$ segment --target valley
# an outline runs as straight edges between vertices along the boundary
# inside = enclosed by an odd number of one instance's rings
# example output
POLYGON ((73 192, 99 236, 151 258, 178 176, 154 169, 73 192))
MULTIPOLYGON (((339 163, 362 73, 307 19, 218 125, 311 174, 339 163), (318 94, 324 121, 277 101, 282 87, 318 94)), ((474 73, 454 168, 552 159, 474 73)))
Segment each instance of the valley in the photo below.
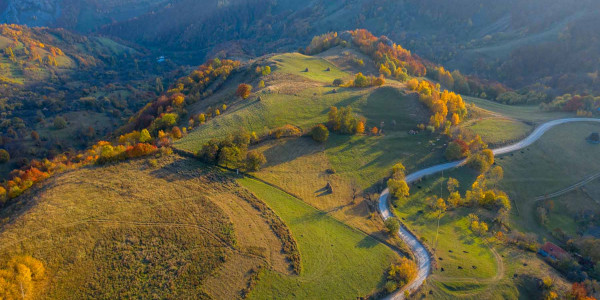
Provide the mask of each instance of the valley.
POLYGON ((600 298, 600 202, 599 175, 600 96, 596 87, 596 33, 591 33, 599 7, 589 0, 573 4, 558 0, 534 18, 525 17, 543 5, 542 1, 498 3, 461 0, 453 5, 436 1, 278 1, 155 1, 0 1, 0 79, 0 299, 111 299, 115 298, 216 299, 556 299, 590 300, 600 298))

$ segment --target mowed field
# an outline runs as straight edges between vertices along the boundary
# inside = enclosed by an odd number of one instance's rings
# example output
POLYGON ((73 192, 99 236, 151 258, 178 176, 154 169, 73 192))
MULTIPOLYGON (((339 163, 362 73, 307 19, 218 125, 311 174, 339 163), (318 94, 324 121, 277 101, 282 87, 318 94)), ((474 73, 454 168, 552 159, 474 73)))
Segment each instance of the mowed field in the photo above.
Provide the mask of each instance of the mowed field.
POLYGON ((302 261, 302 270, 300 275, 285 275, 268 269, 260 275, 257 285, 249 296, 254 299, 353 299, 370 295, 382 289, 385 282, 385 272, 398 256, 394 251, 370 237, 336 220, 328 215, 277 189, 253 179, 244 178, 239 180, 240 183, 254 193, 279 215, 289 227, 297 241, 302 261))
POLYGON ((45 293, 49 298, 64 299, 103 298, 215 298, 231 299, 240 298, 242 290, 247 287, 252 272, 264 267, 283 274, 290 274, 290 264, 281 252, 282 243, 269 226, 271 221, 253 207, 243 193, 235 192, 243 189, 223 174, 196 161, 172 156, 159 159, 157 167, 151 167, 146 159, 138 160, 101 167, 92 167, 68 172, 50 179, 21 198, 20 202, 1 212, 0 260, 5 261, 17 254, 31 255, 44 263, 47 270, 45 293))

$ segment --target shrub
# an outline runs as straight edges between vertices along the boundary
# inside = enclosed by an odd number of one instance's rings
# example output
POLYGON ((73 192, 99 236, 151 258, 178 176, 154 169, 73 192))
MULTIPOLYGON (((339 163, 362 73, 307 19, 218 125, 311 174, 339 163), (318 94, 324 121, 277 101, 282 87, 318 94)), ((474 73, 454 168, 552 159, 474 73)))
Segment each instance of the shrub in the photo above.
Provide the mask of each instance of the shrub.
POLYGON ((320 143, 323 143, 328 140, 329 135, 329 131, 325 125, 321 124, 317 124, 311 131, 311 137, 316 141, 320 143))
POLYGON ((343 80, 338 78, 339 79, 334 79, 332 85, 338 87, 342 85, 343 84, 343 80))
POLYGON ((297 127, 288 124, 281 127, 275 129, 270 132, 270 136, 279 139, 283 137, 297 137, 302 135, 302 132, 297 127))

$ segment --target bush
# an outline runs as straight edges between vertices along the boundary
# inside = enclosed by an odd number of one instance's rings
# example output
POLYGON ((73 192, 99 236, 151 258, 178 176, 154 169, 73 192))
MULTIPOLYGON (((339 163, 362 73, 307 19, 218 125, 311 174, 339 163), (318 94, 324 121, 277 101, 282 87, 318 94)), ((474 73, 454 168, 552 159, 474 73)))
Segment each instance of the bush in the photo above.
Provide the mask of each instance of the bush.
POLYGON ((2 164, 8 162, 10 159, 10 155, 7 150, 1 149, 0 150, 0 164, 2 164))
POLYGON ((333 81, 332 85, 338 87, 342 85, 343 84, 343 80, 338 78, 338 79, 333 80, 333 81))
POLYGON ((302 135, 302 132, 297 127, 288 124, 281 127, 275 129, 270 132, 270 136, 275 138, 278 139, 284 137, 297 137, 302 135))
POLYGON ((322 125, 324 124, 319 124, 314 127, 311 131, 311 137, 316 141, 320 143, 323 143, 327 141, 329 136, 329 131, 326 126, 322 125))

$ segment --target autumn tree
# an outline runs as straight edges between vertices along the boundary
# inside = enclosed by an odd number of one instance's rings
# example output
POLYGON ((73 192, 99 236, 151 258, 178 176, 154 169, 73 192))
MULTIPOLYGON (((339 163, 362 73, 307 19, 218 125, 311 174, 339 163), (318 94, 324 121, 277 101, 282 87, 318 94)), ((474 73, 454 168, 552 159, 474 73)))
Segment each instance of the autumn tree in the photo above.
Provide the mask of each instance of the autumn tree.
POLYGON ((140 133, 139 138, 139 142, 144 143, 148 142, 152 140, 152 138, 148 130, 147 129, 143 129, 140 133))
POLYGON ((380 76, 376 78, 373 81, 373 86, 381 86, 385 84, 385 82, 386 82, 384 77, 382 76, 380 76))
POLYGON ((252 86, 248 84, 240 84, 237 89, 236 92, 236 96, 237 96, 243 99, 247 99, 250 95, 251 94, 252 86))
POLYGON ((399 286, 403 286, 415 278, 416 278, 418 270, 417 266, 415 262, 405 257, 401 257, 398 263, 392 265, 388 274, 388 280, 396 282, 399 286))
POLYGON ((271 73, 271 69, 270 66, 264 66, 261 71, 261 74, 264 76, 269 75, 271 73))
POLYGON ((453 161, 461 159, 468 156, 469 154, 469 148, 467 143, 459 139, 457 139, 449 143, 445 151, 445 156, 448 161, 453 161))
POLYGON ((389 179, 387 185, 390 191, 390 194, 394 196, 395 198, 399 200, 403 200, 410 195, 410 190, 406 181, 392 178, 393 179, 389 179))
POLYGON ((450 193, 453 193, 459 186, 459 182, 457 179, 453 178, 450 177, 447 182, 447 188, 450 193))
POLYGON ((311 137, 316 141, 320 143, 326 142, 329 136, 329 131, 326 126, 323 125, 323 124, 319 124, 312 128, 311 133, 311 137))
POLYGON ((176 126, 172 128, 171 132, 171 136, 175 139, 181 139, 182 137, 182 132, 180 128, 176 126))
POLYGON ((356 129, 356 133, 359 134, 363 134, 365 131, 365 126, 363 121, 360 121, 357 125, 356 129))

